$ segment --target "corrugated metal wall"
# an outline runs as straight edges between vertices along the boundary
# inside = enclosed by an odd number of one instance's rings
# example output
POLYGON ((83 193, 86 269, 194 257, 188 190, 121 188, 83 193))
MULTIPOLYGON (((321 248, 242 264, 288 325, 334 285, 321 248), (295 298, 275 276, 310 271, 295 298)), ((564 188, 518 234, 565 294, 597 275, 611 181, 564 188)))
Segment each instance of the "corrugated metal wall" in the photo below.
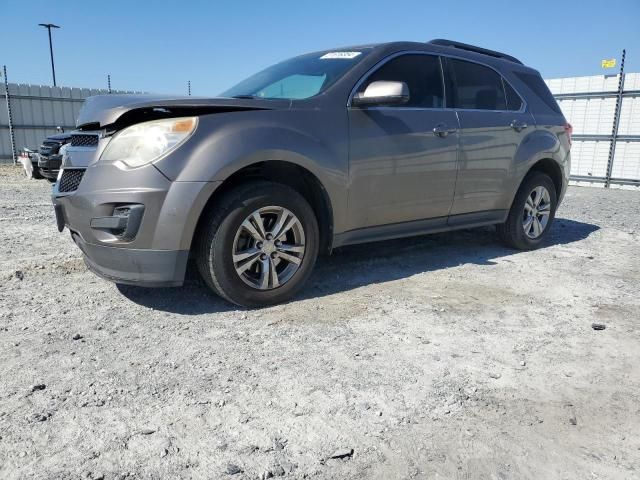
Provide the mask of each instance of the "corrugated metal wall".
MULTIPOLYGON (((63 127, 67 132, 74 129, 76 119, 83 101, 88 96, 108 94, 108 90, 65 87, 56 87, 9 83, 8 87, 10 98, 12 119, 16 150, 26 148, 37 149, 45 137, 56 133, 56 127, 63 127)), ((5 84, 1 85, 0 90, 2 94, 0 110, 0 163, 12 162, 12 152, 9 131, 9 119, 5 101, 5 84)), ((135 93, 126 91, 112 91, 112 93, 135 93)))
POLYGON ((640 73, 629 73, 625 74, 617 134, 613 137, 614 118, 618 91, 619 75, 575 77, 545 80, 567 119, 573 126, 572 163, 571 175, 578 181, 603 185, 606 181, 611 143, 615 141, 615 152, 611 166, 610 178, 612 184, 640 185, 640 73))
MULTIPOLYGON (((572 176, 585 182, 605 183, 611 145, 619 75, 605 76, 595 76, 549 79, 547 83, 568 120, 574 126, 574 140, 572 150, 572 176)), ((56 133, 56 127, 61 126, 67 131, 72 130, 84 98, 94 95, 109 94, 107 90, 29 85, 25 84, 9 84, 16 151, 25 147, 36 149, 45 137, 56 133)), ((612 183, 622 183, 640 185, 640 73, 625 74, 624 85, 614 157, 611 169, 612 183)), ((10 162, 12 158, 8 113, 4 105, 0 109, 0 162, 10 162)), ((116 91, 112 93, 135 93, 124 91, 116 91)))

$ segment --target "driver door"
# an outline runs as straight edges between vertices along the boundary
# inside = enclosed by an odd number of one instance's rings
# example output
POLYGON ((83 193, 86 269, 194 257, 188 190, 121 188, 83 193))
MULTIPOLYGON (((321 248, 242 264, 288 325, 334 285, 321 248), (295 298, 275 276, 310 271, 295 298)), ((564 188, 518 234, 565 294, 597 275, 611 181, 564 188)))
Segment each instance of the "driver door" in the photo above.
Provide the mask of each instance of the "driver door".
POLYGON ((435 219, 445 225, 452 204, 455 187, 458 149, 458 122, 455 110, 444 110, 444 92, 441 62, 437 55, 410 53, 392 58, 371 74, 358 88, 356 93, 363 92, 369 84, 375 81, 404 81, 409 89, 409 101, 400 105, 349 107, 348 111, 350 134, 350 170, 349 215, 350 230, 427 219, 435 219))

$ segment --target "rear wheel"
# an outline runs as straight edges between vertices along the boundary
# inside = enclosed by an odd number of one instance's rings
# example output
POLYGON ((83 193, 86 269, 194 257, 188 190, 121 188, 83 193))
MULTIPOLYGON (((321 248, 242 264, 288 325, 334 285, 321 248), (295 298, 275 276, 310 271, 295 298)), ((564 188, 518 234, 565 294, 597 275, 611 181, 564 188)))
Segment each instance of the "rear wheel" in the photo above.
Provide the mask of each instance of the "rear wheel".
POLYGON ((221 296, 231 302, 245 307, 256 307, 270 305, 288 300, 301 288, 310 275, 316 260, 319 244, 319 232, 316 217, 308 202, 296 191, 284 185, 270 182, 254 182, 240 186, 227 193, 211 210, 206 216, 197 241, 197 262, 200 273, 208 286, 221 296))
POLYGON ((532 172, 524 179, 517 193, 508 216, 507 221, 503 224, 498 225, 497 230, 501 238, 511 247, 523 250, 537 249, 548 234, 554 219, 557 206, 557 197, 554 183, 548 175, 540 172, 532 172))

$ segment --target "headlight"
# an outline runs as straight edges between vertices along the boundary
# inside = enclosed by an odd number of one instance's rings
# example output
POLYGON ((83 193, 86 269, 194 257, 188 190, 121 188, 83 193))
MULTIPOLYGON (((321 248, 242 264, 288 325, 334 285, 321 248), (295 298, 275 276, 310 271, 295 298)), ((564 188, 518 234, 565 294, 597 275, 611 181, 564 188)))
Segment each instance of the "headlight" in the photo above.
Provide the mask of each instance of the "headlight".
POLYGON ((147 164, 174 150, 184 142, 193 132, 197 125, 197 117, 184 117, 151 121, 130 126, 114 135, 100 157, 100 161, 107 162, 121 162, 132 168, 147 164))

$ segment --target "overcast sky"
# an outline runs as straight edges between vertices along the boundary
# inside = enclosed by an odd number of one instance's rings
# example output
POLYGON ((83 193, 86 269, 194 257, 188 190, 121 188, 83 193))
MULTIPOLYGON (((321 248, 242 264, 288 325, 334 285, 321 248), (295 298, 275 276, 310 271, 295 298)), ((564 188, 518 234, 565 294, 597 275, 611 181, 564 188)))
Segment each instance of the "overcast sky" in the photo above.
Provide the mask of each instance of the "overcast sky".
POLYGON ((0 0, 0 64, 6 64, 10 82, 52 84, 47 33, 38 23, 56 23, 63 28, 53 31, 57 80, 59 85, 106 88, 106 75, 112 74, 112 88, 186 94, 187 80, 191 80, 193 95, 215 95, 252 73, 280 60, 309 51, 356 44, 401 40, 424 41, 435 38, 448 38, 506 52, 539 70, 545 78, 616 73, 618 69, 605 71, 599 66, 602 59, 615 57, 619 61, 622 48, 627 48, 627 71, 640 71, 640 0, 543 0, 535 1, 479 0, 435 1, 431 0, 389 1, 360 0, 322 1, 289 0, 216 2, 212 1, 119 1, 99 2, 67 0, 0 0))

